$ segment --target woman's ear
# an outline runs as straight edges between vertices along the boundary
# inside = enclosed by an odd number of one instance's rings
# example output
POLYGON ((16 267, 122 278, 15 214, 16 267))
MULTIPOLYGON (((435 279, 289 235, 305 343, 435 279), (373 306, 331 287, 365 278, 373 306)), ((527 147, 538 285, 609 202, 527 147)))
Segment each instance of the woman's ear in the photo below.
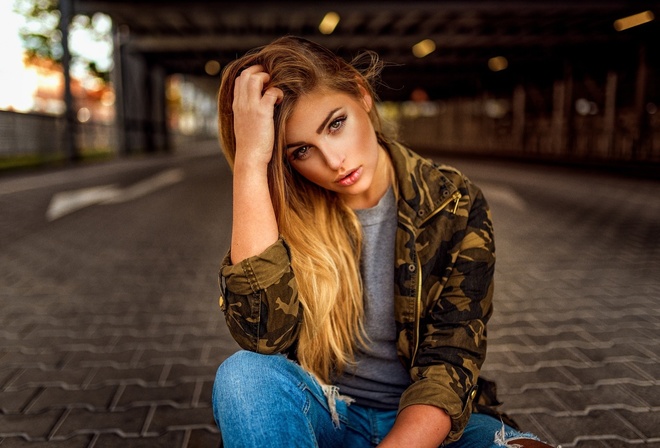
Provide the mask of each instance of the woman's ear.
POLYGON ((373 99, 372 97, 364 86, 359 81, 358 86, 361 94, 361 98, 364 108, 368 114, 371 110, 373 106, 373 99))

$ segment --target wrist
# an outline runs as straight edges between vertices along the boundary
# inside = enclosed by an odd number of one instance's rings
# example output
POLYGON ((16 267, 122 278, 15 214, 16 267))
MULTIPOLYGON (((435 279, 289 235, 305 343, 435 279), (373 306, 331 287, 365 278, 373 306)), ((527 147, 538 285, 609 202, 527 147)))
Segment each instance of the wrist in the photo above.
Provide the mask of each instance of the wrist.
POLYGON ((242 157, 237 155, 234 161, 234 168, 233 166, 234 175, 239 174, 267 174, 268 169, 269 160, 260 160, 256 157, 250 155, 242 157))

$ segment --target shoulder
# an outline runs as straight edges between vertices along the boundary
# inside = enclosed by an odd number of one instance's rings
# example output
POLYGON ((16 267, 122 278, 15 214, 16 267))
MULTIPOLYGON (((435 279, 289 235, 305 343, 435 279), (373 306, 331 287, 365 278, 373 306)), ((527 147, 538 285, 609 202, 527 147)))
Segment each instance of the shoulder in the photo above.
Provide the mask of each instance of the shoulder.
POLYGON ((428 200, 437 205, 449 199, 458 192, 465 201, 480 194, 480 190, 458 169, 423 156, 402 144, 398 142, 388 142, 384 144, 390 155, 398 184, 398 190, 401 198, 412 205, 416 202, 428 200))
POLYGON ((469 181, 460 170, 452 166, 441 163, 431 158, 423 156, 399 142, 391 141, 384 144, 385 147, 390 155, 398 179, 402 180, 410 176, 413 176, 425 181, 429 176, 432 180, 436 180, 440 174, 445 177, 447 181, 451 182, 457 185, 457 186, 469 181))

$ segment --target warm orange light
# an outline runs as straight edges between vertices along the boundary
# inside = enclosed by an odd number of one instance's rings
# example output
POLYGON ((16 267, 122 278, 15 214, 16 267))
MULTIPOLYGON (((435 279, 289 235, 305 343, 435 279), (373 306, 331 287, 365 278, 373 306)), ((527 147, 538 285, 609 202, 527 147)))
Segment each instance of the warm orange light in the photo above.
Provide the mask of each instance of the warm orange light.
POLYGON ((436 49, 436 45, 434 41, 430 39, 425 39, 416 44, 412 47, 412 51, 415 56, 419 58, 422 58, 435 51, 436 49))
POLYGON ((215 60, 209 60, 205 65, 205 71, 208 75, 213 76, 217 75, 220 71, 221 66, 219 62, 215 60))
POLYGON ((619 19, 614 22, 614 28, 618 31, 622 31, 646 23, 653 21, 655 17, 652 11, 648 10, 643 12, 623 18, 619 19))
POLYGON ((340 16, 335 12, 328 12, 324 17, 319 25, 319 31, 323 34, 328 35, 333 33, 340 20, 340 16))
POLYGON ((104 106, 111 106, 115 104, 116 97, 114 92, 110 90, 107 90, 102 94, 101 99, 101 104, 104 106))
POLYGON ((83 107, 78 110, 77 114, 77 118, 79 122, 84 123, 88 122, 91 118, 91 112, 87 107, 83 107))
POLYGON ((491 71, 496 72, 504 70, 508 67, 508 61, 505 57, 501 56, 497 56, 497 57, 490 58, 488 62, 488 66, 491 71))

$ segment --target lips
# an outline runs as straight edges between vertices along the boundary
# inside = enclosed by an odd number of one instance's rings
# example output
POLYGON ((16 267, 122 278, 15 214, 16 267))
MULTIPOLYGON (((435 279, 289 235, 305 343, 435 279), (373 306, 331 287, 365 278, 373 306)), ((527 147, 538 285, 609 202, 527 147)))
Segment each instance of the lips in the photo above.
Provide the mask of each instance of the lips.
POLYGON ((363 169, 364 168, 360 167, 354 170, 353 170, 343 177, 340 178, 335 182, 344 187, 350 186, 354 184, 358 181, 361 176, 363 169))

